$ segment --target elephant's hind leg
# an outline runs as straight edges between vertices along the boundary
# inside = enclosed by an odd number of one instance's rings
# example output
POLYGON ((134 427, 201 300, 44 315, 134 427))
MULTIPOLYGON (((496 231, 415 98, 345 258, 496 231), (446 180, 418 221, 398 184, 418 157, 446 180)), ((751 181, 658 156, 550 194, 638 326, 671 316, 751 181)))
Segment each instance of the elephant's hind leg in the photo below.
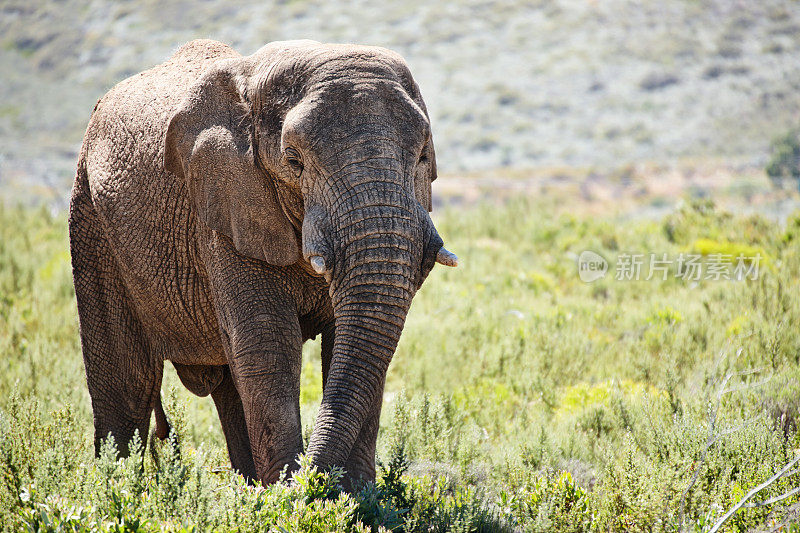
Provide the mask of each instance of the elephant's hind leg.
POLYGON ((229 367, 225 366, 225 377, 220 384, 211 394, 219 415, 230 458, 233 468, 241 474, 249 481, 257 479, 255 467, 241 399, 235 385, 229 367))
POLYGON ((179 377, 186 388, 196 395, 203 397, 211 395, 217 409, 225 438, 232 467, 249 481, 254 481, 256 477, 255 467, 241 399, 235 385, 228 365, 212 366, 188 365, 173 363, 179 377))
POLYGON ((164 361, 152 355, 141 325, 131 307, 122 281, 90 198, 86 180, 79 175, 73 193, 70 214, 70 240, 74 281, 79 313, 82 349, 95 426, 95 452, 99 452, 102 440, 110 434, 114 436, 120 454, 124 456, 129 454, 129 442, 137 429, 143 444, 146 440, 151 413, 158 398, 164 361))

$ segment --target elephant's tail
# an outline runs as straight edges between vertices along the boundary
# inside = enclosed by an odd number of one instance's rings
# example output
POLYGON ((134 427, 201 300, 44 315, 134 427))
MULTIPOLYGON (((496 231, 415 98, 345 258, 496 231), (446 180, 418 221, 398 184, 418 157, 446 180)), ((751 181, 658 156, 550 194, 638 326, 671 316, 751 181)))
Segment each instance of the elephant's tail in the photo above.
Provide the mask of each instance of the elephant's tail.
MULTIPOLYGON (((156 426, 149 440, 149 448, 152 459, 157 469, 160 469, 160 460, 161 454, 158 449, 163 449, 163 445, 157 445, 153 436, 157 437, 160 441, 165 441, 172 430, 171 426, 162 405, 160 393, 155 403, 154 408, 156 422, 156 426)), ((180 446, 176 438, 170 441, 175 456, 181 457, 180 446)))
POLYGON ((164 411, 160 394, 159 394, 154 407, 156 427, 155 428, 155 435, 162 441, 166 439, 171 431, 171 427, 164 411))

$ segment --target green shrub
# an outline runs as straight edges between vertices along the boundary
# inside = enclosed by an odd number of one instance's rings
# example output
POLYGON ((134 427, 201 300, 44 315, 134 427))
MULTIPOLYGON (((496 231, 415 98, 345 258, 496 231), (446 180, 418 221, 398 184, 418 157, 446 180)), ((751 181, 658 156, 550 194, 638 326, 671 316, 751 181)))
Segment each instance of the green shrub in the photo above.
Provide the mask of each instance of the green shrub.
MULTIPOLYGON (((434 269, 415 300, 389 374, 378 449, 382 461, 376 481, 349 495, 340 490, 340 471, 317 472, 304 459, 293 479, 267 487, 249 486, 232 473, 212 401, 190 396, 167 363, 163 399, 175 432, 166 443, 133 444, 131 457, 117 461, 113 442, 106 442, 99 458, 94 458, 91 415, 81 360, 63 217, 36 210, 0 208, 0 528, 9 531, 309 531, 666 531, 707 529, 746 492, 769 477, 800 448, 797 377, 800 367, 800 301, 796 296, 800 279, 799 216, 784 226, 761 217, 731 215, 708 201, 687 202, 662 221, 631 224, 611 216, 559 215, 541 201, 518 198, 501 205, 462 206, 437 213, 437 228, 464 261, 458 269, 434 269), (624 251, 677 254, 695 249, 699 253, 760 252, 771 261, 756 280, 688 283, 674 277, 658 282, 619 282, 611 276, 588 285, 578 279, 574 258, 587 249, 612 257, 624 251), (721 382, 729 375, 726 389, 717 408, 721 382), (717 413, 709 447, 710 414, 717 413)), ((305 427, 309 432, 322 388, 318 341, 304 348, 301 404, 305 427)), ((781 518, 799 499, 795 496, 772 506, 741 509, 725 527, 741 532, 781 518)), ((779 495, 800 482, 796 473, 757 495, 758 502, 779 495)))
POLYGON ((589 503, 589 491, 577 484, 569 472, 545 472, 532 475, 523 475, 523 479, 513 481, 518 487, 512 492, 501 492, 500 497, 501 504, 525 531, 538 532, 556 531, 573 532, 589 531, 592 521, 592 515, 589 503))
POLYGON ((796 180, 800 179, 800 130, 790 130, 783 135, 775 138, 772 142, 770 148, 771 155, 769 160, 765 169, 768 177, 780 185, 783 180, 796 180))

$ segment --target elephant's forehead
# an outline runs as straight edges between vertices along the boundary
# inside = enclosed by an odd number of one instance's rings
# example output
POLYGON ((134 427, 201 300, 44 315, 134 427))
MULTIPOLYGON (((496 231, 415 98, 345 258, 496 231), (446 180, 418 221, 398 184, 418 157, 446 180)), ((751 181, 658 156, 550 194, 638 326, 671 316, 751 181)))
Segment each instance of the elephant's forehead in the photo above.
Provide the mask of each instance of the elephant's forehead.
POLYGON ((382 47, 348 44, 322 44, 306 49, 305 57, 308 67, 323 70, 329 69, 336 70, 343 68, 354 70, 375 68, 384 66, 396 69, 406 67, 405 61, 398 53, 382 47))
POLYGON ((415 86, 409 70, 401 56, 387 49, 356 45, 332 45, 311 44, 302 46, 274 50, 272 54, 255 54, 250 58, 252 71, 251 87, 256 90, 293 88, 297 91, 303 91, 344 81, 350 83, 360 80, 390 80, 397 83, 407 91, 413 92, 415 86))
POLYGON ((311 88, 303 99, 287 114, 283 126, 283 135, 312 136, 324 127, 327 135, 337 137, 349 137, 387 134, 401 126, 403 130, 412 130, 424 136, 429 131, 429 123, 426 114, 397 81, 377 78, 362 78, 364 79, 342 80, 311 88))

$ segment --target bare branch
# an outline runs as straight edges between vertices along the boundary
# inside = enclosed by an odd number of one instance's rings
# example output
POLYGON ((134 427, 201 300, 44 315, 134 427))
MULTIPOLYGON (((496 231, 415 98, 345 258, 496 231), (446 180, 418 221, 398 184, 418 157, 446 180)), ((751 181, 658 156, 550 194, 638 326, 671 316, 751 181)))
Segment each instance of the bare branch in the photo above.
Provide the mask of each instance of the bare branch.
MULTIPOLYGON (((751 418, 734 427, 721 432, 717 432, 717 423, 723 397, 727 394, 758 387, 770 381, 771 376, 755 384, 742 385, 728 388, 728 384, 732 378, 757 374, 769 369, 766 366, 738 371, 731 371, 725 374, 717 388, 716 401, 713 410, 709 409, 708 432, 706 442, 689 483, 681 495, 678 530, 683 531, 685 515, 686 498, 691 490, 695 485, 706 459, 709 449, 722 438, 741 429, 754 421, 757 417, 751 418)), ((723 348, 716 363, 715 368, 719 367, 727 353, 723 348)), ((740 346, 735 353, 734 360, 739 358, 743 350, 740 346)))
MULTIPOLYGON (((716 442, 717 438, 715 428, 723 394, 729 380, 733 377, 733 373, 727 373, 724 377, 718 389, 716 397, 716 403, 714 409, 709 413, 708 432, 706 443, 703 449, 697 466, 694 471, 690 482, 683 492, 681 496, 679 518, 679 531, 683 531, 685 513, 686 497, 695 484, 705 460, 709 449, 716 442)), ((723 350, 717 363, 717 367, 721 362, 725 352, 723 350)), ((737 357, 741 352, 741 347, 737 353, 737 357)))
POLYGON ((783 494, 761 502, 751 502, 746 504, 745 507, 748 508, 761 507, 771 505, 779 502, 789 498, 794 495, 800 492, 800 486, 799 486, 783 494))
POLYGON ((728 388, 721 392, 724 394, 752 389, 765 385, 771 381, 771 376, 761 381, 755 383, 751 383, 734 387, 728 388))
MULTIPOLYGON (((739 371, 733 373, 734 376, 739 377, 756 374, 766 371, 769 368, 766 366, 763 366, 754 368, 750 369, 747 369, 739 371)), ((737 357, 742 351, 741 347, 737 352, 737 357)))
POLYGON ((785 476, 794 466, 800 462, 800 454, 796 458, 791 461, 777 473, 763 483, 757 486, 750 491, 721 518, 720 518, 708 533, 715 533, 739 510, 754 496, 759 492, 770 486, 779 479, 785 476))
POLYGON ((783 518, 781 522, 777 522, 769 532, 770 533, 776 533, 779 531, 785 531, 788 524, 798 521, 797 520, 798 516, 800 516, 800 503, 796 503, 791 505, 785 509, 783 518))
POLYGON ((715 444, 719 440, 724 437, 737 432, 746 427, 752 423, 760 418, 759 416, 754 416, 735 426, 719 433, 715 435, 711 445, 715 444))

